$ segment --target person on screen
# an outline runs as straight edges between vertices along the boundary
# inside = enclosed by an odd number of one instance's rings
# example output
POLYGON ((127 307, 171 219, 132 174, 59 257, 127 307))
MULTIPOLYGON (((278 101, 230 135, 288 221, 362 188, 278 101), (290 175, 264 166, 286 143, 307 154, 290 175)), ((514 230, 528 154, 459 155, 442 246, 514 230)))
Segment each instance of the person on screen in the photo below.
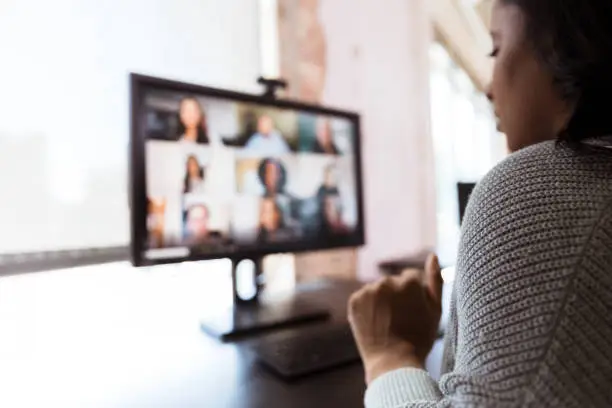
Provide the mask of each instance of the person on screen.
POLYGON ((319 118, 316 124, 316 138, 313 150, 314 153, 322 154, 339 155, 340 152, 335 144, 333 140, 333 133, 329 119, 319 118))
POLYGON ((265 242, 279 240, 288 235, 284 223, 283 213, 281 208, 274 198, 270 197, 266 197, 261 200, 260 207, 259 226, 258 241, 265 242))
POLYGON ((203 192, 204 188, 204 168, 200 165, 196 156, 191 154, 187 159, 186 164, 186 169, 184 178, 183 189, 183 193, 203 192))
POLYGON ((329 237, 341 235, 349 233, 349 227, 344 223, 342 215, 342 206, 341 199, 339 194, 329 194, 324 198, 323 203, 322 222, 321 226, 322 234, 329 237))
POLYGON ((166 199, 162 198, 148 198, 147 202, 148 212, 147 223, 149 234, 149 248, 162 248, 165 244, 164 235, 165 237, 165 221, 166 199))
POLYGON ((189 207, 186 212, 185 219, 185 237, 188 244, 193 244, 198 243, 205 239, 210 235, 209 224, 209 219, 210 215, 208 207, 203 204, 196 204, 189 207))
POLYGON ((269 155, 280 155, 288 153, 290 150, 287 143, 279 131, 275 129, 274 123, 271 117, 267 115, 261 115, 257 122, 257 132, 250 137, 245 146, 246 149, 263 153, 269 155))
POLYGON ((193 97, 186 97, 180 101, 178 114, 179 118, 178 131, 177 139, 180 141, 202 144, 208 144, 209 140, 207 131, 206 118, 203 108, 197 99, 193 97))
POLYGON ((300 210, 301 202, 286 191, 285 188, 287 176, 287 172, 284 166, 279 160, 272 158, 266 158, 261 161, 258 170, 258 177, 260 182, 264 189, 263 197, 273 198, 282 209, 283 223, 286 228, 290 228, 297 232, 300 228, 301 223, 298 215, 300 210))
POLYGON ((339 194, 337 182, 337 175, 336 177, 337 170, 334 164, 330 164, 325 167, 324 174, 324 182, 319 188, 317 192, 317 196, 318 202, 321 208, 325 207, 324 206, 324 200, 326 196, 330 195, 339 194))
POLYGON ((258 177, 265 191, 264 196, 275 196, 284 193, 284 190, 286 182, 287 173, 285 168, 279 160, 272 158, 266 158, 261 161, 258 170, 258 177))

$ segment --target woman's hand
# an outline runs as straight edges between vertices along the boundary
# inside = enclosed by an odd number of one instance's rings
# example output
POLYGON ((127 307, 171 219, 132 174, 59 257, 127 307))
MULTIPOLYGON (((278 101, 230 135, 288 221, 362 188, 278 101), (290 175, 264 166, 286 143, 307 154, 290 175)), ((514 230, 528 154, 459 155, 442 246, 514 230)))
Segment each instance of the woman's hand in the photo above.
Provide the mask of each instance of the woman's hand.
POLYGON ((442 279, 437 257, 431 254, 427 260, 424 277, 420 271, 408 270, 399 276, 387 277, 375 283, 368 284, 352 295, 349 301, 349 319, 363 362, 366 373, 366 380, 368 384, 382 374, 403 367, 411 367, 424 368, 425 360, 431 349, 436 338, 441 312, 442 279))

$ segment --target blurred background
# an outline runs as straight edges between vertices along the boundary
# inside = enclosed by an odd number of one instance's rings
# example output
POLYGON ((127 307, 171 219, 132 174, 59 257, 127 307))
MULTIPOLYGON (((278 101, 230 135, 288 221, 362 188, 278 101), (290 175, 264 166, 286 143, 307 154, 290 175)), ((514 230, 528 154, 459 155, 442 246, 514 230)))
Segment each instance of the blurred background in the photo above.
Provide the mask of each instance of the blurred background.
POLYGON ((358 276, 374 276, 378 260, 435 246, 442 255, 453 258, 459 235, 459 207, 456 182, 475 182, 506 154, 504 137, 496 133, 494 116, 483 92, 490 70, 487 18, 490 2, 474 0, 385 0, 302 0, 111 0, 104 2, 72 0, 4 0, 0 6, 0 47, 3 51, 0 84, 0 191, 4 192, 0 214, 0 264, 7 271, 32 269, 32 263, 58 258, 87 263, 92 257, 113 260, 126 259, 129 231, 127 146, 129 135, 129 71, 258 94, 257 76, 282 77, 290 82, 285 97, 357 111, 362 115, 367 246, 358 254, 358 276))
MULTIPOLYGON (((262 93, 256 77, 283 77, 290 85, 281 97, 358 112, 361 118, 366 244, 363 248, 267 257, 268 288, 282 290, 322 276, 353 280, 371 280, 380 275, 379 262, 433 248, 452 264, 460 235, 461 186, 471 186, 507 154, 504 136, 496 131, 495 118, 484 92, 491 70, 488 28, 489 0, 4 0, 0 1, 0 193, 0 384, 6 385, 0 396, 1 406, 190 406, 190 398, 205 398, 197 374, 205 364, 232 365, 243 356, 232 347, 219 354, 202 356, 198 318, 232 304, 229 260, 184 263, 136 269, 129 264, 128 146, 130 131, 129 72, 251 93, 262 93), (148 405, 131 404, 131 393, 140 390, 151 398, 148 405), (185 404, 163 400, 170 386, 185 404), (125 391, 123 402, 113 401, 107 389, 125 391)), ((229 401, 233 398, 232 384, 241 384, 246 373, 219 373, 220 394, 229 401)))

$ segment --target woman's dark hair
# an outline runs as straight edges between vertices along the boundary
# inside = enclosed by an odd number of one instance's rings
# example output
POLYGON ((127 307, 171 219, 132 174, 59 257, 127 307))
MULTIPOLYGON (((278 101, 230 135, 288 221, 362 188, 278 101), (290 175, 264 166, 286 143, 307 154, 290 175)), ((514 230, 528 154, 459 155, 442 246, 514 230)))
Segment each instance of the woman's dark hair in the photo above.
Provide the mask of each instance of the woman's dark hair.
POLYGON ((607 0, 500 0, 502 4, 515 5, 521 9, 526 19, 526 37, 542 62, 553 76, 554 83, 562 97, 567 101, 575 104, 575 110, 566 127, 558 137, 558 141, 577 145, 584 139, 612 134, 612 111, 609 107, 609 101, 612 96, 612 2, 607 0))
POLYGON ((266 196, 279 192, 284 192, 287 177, 286 170, 284 166, 278 159, 270 158, 266 158, 261 161, 258 170, 258 177, 260 181, 266 190, 265 193, 266 196), (268 191, 265 181, 266 168, 268 164, 272 164, 276 167, 279 172, 279 175, 277 183, 275 192, 268 191))
POLYGON ((186 164, 184 180, 183 187, 183 193, 189 193, 190 191, 190 185, 189 181, 190 179, 189 168, 189 164, 193 159, 198 165, 198 173, 200 177, 204 180, 204 168, 200 165, 196 156, 195 155, 191 155, 187 157, 186 164))
POLYGON ((186 128, 182 122, 180 115, 180 108, 185 101, 192 101, 196 103, 201 113, 201 120, 198 126, 197 131, 198 132, 197 136, 196 143, 203 144, 208 144, 209 140, 207 130, 206 114, 197 98, 193 97, 185 97, 180 100, 179 105, 179 111, 177 114, 178 118, 178 122, 177 141, 185 134, 186 128))

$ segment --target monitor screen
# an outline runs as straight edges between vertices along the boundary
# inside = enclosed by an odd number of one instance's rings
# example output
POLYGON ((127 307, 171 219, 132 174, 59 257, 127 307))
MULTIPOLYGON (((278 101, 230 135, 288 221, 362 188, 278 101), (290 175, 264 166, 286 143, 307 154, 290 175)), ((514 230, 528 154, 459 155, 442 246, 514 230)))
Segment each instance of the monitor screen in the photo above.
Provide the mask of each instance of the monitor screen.
POLYGON ((132 79, 132 257, 136 265, 227 257, 259 256, 277 252, 290 252, 363 245, 364 237, 359 144, 359 119, 356 114, 292 102, 264 99, 260 97, 135 75, 132 79))

